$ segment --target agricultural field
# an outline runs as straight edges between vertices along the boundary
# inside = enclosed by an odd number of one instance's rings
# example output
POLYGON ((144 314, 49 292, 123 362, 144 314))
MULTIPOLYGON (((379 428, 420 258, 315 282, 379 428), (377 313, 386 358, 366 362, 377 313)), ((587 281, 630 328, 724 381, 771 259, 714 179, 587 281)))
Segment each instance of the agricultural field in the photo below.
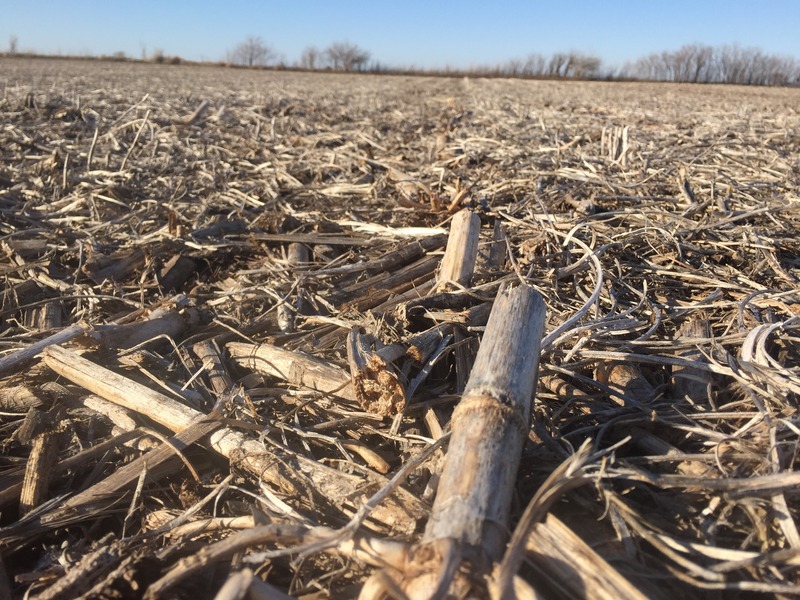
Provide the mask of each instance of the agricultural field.
POLYGON ((526 597, 571 598, 778 597, 800 593, 797 460, 800 441, 800 89, 699 85, 359 75, 95 61, 0 58, 0 597, 85 598, 321 598, 444 597, 526 597))

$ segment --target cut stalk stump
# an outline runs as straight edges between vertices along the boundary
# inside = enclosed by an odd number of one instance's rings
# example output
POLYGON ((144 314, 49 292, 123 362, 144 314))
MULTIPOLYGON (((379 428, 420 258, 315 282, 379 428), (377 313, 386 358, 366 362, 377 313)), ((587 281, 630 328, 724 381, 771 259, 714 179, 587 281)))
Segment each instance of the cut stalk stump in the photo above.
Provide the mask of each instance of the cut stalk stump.
POLYGON ((452 418, 452 435, 431 515, 422 541, 415 549, 413 562, 402 585, 410 598, 429 598, 433 589, 446 590, 452 586, 452 592, 460 596, 501 557, 507 535, 509 510, 519 461, 528 430, 545 318, 545 305, 540 295, 527 285, 501 291, 496 299, 465 390, 452 418), (479 577, 470 579, 466 575, 465 567, 479 577))

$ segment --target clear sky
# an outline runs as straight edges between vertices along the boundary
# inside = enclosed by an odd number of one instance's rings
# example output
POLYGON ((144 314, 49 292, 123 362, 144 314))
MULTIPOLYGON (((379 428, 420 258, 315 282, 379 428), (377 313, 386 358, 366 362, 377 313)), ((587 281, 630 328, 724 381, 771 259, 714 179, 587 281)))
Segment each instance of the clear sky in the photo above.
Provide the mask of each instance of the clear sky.
POLYGON ((687 43, 721 45, 733 43, 800 58, 800 0, 544 0, 517 1, 433 0, 296 0, 249 2, 242 0, 211 1, 41 0, 34 2, 0 1, 0 49, 7 49, 10 36, 17 36, 19 50, 59 54, 112 54, 120 50, 135 58, 157 49, 192 60, 221 60, 227 51, 249 35, 259 35, 290 63, 297 61, 304 47, 311 45, 323 48, 334 41, 347 40, 369 51, 374 59, 387 66, 458 67, 499 63, 530 54, 574 50, 595 54, 613 67, 654 51, 673 50, 687 43))

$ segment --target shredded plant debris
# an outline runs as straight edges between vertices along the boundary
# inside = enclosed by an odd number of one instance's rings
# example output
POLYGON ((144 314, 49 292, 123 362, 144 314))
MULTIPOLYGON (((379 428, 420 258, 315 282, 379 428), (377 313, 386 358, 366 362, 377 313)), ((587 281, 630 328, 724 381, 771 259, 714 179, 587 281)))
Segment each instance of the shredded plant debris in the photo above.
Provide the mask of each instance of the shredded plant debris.
MULTIPOLYGON (((244 597, 350 598, 419 597, 416 566, 458 554, 459 562, 437 574, 440 597, 501 597, 510 590, 558 598, 705 597, 715 589, 727 597, 799 594, 797 509, 800 376, 800 89, 706 85, 355 75, 71 60, 3 58, 0 72, 0 598, 213 598, 244 597), (499 558, 461 540, 433 540, 426 531, 448 452, 453 417, 500 297, 522 286, 542 297, 547 315, 532 372, 535 388, 499 558)), ((505 408, 519 399, 496 395, 505 408)), ((508 332, 528 326, 509 319, 508 332)))

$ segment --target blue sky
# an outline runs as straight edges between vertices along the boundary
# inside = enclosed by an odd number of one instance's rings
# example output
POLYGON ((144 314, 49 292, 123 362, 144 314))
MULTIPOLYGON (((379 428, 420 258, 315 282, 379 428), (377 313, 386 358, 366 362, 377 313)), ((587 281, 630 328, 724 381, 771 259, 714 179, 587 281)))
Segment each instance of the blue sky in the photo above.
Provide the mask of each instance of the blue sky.
POLYGON ((564 0, 530 1, 372 0, 311 0, 247 2, 243 0, 176 2, 159 1, 39 0, 35 4, 7 0, 1 4, 0 49, 6 50, 11 35, 18 37, 18 49, 63 54, 111 54, 119 50, 136 57, 159 48, 167 54, 194 60, 220 60, 226 51, 250 34, 259 35, 290 62, 296 61, 305 46, 314 45, 323 48, 333 41, 345 40, 358 44, 384 65, 434 67, 496 64, 534 52, 548 54, 558 51, 576 50, 596 54, 613 66, 655 51, 675 49, 686 43, 729 44, 758 47, 767 52, 800 57, 800 0, 726 0, 616 1, 564 0))

